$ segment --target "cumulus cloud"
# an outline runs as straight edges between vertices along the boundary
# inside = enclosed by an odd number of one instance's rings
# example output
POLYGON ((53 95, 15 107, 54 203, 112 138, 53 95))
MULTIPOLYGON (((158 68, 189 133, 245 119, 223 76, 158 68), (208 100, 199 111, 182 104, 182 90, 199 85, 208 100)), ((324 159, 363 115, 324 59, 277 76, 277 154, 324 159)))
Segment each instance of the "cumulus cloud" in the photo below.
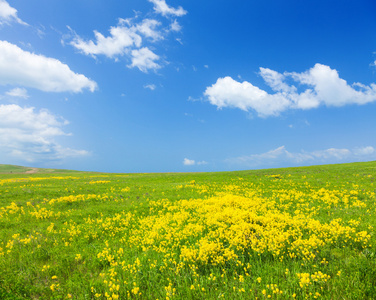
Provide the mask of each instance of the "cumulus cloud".
MULTIPOLYGON (((101 55, 114 59, 118 61, 119 57, 124 57, 132 63, 126 65, 130 68, 137 68, 143 72, 148 72, 148 70, 155 70, 161 68, 161 64, 156 62, 161 58, 143 44, 148 41, 152 43, 165 39, 165 33, 169 31, 160 29, 162 23, 156 20, 147 18, 136 24, 133 19, 120 19, 117 25, 110 28, 108 37, 97 31, 94 31, 95 40, 85 40, 75 33, 73 38, 69 43, 83 54, 94 57, 101 55)), ((176 23, 173 28, 177 29, 176 23)))
MULTIPOLYGON (((340 78, 338 72, 328 66, 320 64, 316 64, 314 67, 307 71, 302 73, 284 73, 288 76, 292 76, 292 78, 301 84, 307 85, 313 88, 313 94, 318 101, 328 106, 343 106, 349 104, 365 104, 371 102, 376 101, 376 84, 372 83, 369 87, 360 83, 355 83, 350 87, 345 80, 340 78)), ((299 106, 299 99, 296 104, 299 106)))
POLYGON ((277 115, 282 111, 286 110, 289 107, 290 103, 283 95, 279 94, 271 95, 250 83, 245 81, 241 83, 229 77, 222 78, 219 78, 215 84, 207 88, 204 95, 208 97, 209 102, 221 109, 222 108, 227 107, 238 108, 245 111, 249 111, 251 109, 255 110, 260 116, 277 115))
POLYGON ((298 152, 290 152, 286 150, 285 145, 264 153, 226 159, 226 162, 233 165, 240 165, 246 167, 269 167, 283 164, 290 165, 297 165, 309 163, 310 164, 331 163, 335 163, 355 161, 363 161, 376 159, 376 149, 371 146, 354 148, 355 149, 348 149, 344 148, 340 149, 336 148, 331 148, 323 150, 319 150, 308 152, 304 151, 298 152))
POLYGON ((17 15, 17 10, 9 5, 7 1, 3 0, 0 0, 0 24, 8 24, 12 22, 16 22, 23 25, 28 25, 28 24, 21 20, 17 15))
POLYGON ((175 16, 179 17, 184 15, 187 14, 187 11, 186 11, 180 6, 177 8, 170 7, 166 2, 165 0, 149 0, 149 2, 153 3, 155 12, 160 14, 163 16, 175 16))
POLYGON ((37 89, 48 92, 80 92, 86 88, 93 92, 97 88, 97 84, 83 75, 75 73, 65 64, 56 59, 39 55, 23 50, 17 46, 6 41, 0 41, 0 85, 18 85, 37 89))
POLYGON ((195 160, 187 159, 189 158, 184 158, 183 163, 184 165, 188 166, 195 165, 196 161, 195 163, 195 160))
POLYGON ((142 47, 144 48, 133 50, 132 49, 131 56, 131 64, 127 66, 130 68, 136 67, 141 71, 146 73, 149 70, 156 70, 162 67, 155 61, 160 60, 159 56, 154 53, 149 49, 146 47, 142 47))
MULTIPOLYGON (((163 16, 174 16, 168 19, 169 25, 164 25, 165 22, 157 20, 161 16, 155 16, 155 18, 141 18, 139 13, 135 11, 135 17, 126 19, 120 18, 115 26, 111 26, 107 35, 94 29, 94 38, 84 38, 78 34, 68 26, 70 33, 62 36, 62 44, 68 43, 81 53, 96 58, 102 55, 117 61, 121 58, 127 61, 127 67, 132 68, 137 68, 143 72, 147 72, 150 70, 157 70, 163 66, 159 61, 160 56, 152 51, 155 47, 156 43, 166 39, 172 32, 179 32, 182 28, 175 17, 183 16, 187 12, 181 7, 175 8, 168 6, 164 0, 149 0, 154 6, 155 11, 163 16), (150 44, 154 45, 152 48, 150 44)), ((181 41, 177 38, 176 40, 181 41)))
POLYGON ((209 164, 205 161, 201 161, 197 162, 195 160, 187 159, 189 158, 184 158, 183 163, 183 164, 187 166, 200 165, 204 165, 209 164))
POLYGON ((0 142, 1 146, 0 151, 1 155, 21 161, 32 162, 59 160, 69 157, 77 157, 89 155, 88 151, 61 147, 53 138, 60 136, 69 136, 61 128, 69 123, 65 120, 55 116, 46 110, 35 111, 34 107, 24 108, 14 104, 9 105, 0 105, 0 142))
POLYGON ((20 98, 26 99, 29 98, 27 91, 25 88, 15 88, 13 89, 12 89, 7 92, 6 91, 6 95, 11 97, 20 98))
POLYGON ((142 42, 142 38, 136 31, 134 27, 128 27, 127 22, 123 22, 126 20, 120 20, 118 26, 110 27, 110 35, 106 37, 102 34, 100 32, 94 31, 95 41, 90 40, 86 41, 76 34, 75 38, 69 43, 74 47, 79 50, 86 55, 90 55, 94 57, 97 55, 104 55, 110 58, 114 58, 116 56, 123 55, 129 52, 131 47, 140 47, 142 42))
POLYGON ((352 104, 356 104, 360 105, 376 101, 376 84, 372 84, 368 86, 360 83, 356 83, 349 85, 345 80, 340 78, 337 70, 332 69, 327 65, 317 64, 307 71, 302 73, 290 72, 286 72, 282 74, 270 69, 264 68, 260 68, 260 74, 261 76, 274 93, 269 93, 246 81, 238 82, 230 77, 218 78, 216 83, 211 86, 207 87, 204 93, 210 103, 220 108, 229 107, 238 108, 244 111, 255 111, 260 117, 275 116, 289 109, 311 109, 319 107, 320 105, 333 106, 337 107, 352 104), (299 87, 287 83, 288 79, 295 81, 299 87))

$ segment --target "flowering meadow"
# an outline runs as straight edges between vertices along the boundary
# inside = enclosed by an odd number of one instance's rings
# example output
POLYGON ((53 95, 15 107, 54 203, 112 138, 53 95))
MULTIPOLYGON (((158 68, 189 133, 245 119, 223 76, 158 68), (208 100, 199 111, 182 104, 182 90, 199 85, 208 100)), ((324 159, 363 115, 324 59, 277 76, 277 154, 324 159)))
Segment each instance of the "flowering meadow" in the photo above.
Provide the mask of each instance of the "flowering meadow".
POLYGON ((0 299, 232 299, 376 299, 376 243, 374 231, 376 224, 376 162, 294 168, 212 173, 118 174, 49 170, 40 170, 33 174, 3 172, 0 176, 0 299))

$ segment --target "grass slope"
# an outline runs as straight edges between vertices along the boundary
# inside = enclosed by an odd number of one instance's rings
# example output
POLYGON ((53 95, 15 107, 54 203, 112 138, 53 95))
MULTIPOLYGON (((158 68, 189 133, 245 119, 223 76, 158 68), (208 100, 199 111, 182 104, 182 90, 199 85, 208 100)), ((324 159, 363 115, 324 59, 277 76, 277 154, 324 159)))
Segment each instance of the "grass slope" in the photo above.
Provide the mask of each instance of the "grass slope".
POLYGON ((24 167, 22 166, 10 165, 4 164, 0 164, 0 173, 24 173, 33 169, 33 168, 24 167))
POLYGON ((57 173, 55 172, 63 173, 80 172, 73 170, 57 169, 37 168, 21 166, 5 164, 0 164, 0 174, 23 174, 44 173, 57 173))
POLYGON ((360 163, 293 168, 210 173, 127 174, 109 174, 70 171, 0 174, 0 299, 275 299, 376 299, 376 244, 374 230, 376 223, 376 162, 360 163))

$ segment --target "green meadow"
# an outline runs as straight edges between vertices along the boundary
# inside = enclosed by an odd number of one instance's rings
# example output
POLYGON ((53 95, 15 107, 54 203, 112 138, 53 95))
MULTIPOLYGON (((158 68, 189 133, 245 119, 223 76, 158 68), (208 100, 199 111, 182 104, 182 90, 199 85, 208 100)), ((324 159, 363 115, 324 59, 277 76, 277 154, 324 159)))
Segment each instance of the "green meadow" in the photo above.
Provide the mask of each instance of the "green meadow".
POLYGON ((376 243, 374 231, 376 224, 376 162, 357 163, 293 168, 211 173, 117 174, 27 168, 8 165, 0 165, 0 299, 232 299, 376 299, 376 243))

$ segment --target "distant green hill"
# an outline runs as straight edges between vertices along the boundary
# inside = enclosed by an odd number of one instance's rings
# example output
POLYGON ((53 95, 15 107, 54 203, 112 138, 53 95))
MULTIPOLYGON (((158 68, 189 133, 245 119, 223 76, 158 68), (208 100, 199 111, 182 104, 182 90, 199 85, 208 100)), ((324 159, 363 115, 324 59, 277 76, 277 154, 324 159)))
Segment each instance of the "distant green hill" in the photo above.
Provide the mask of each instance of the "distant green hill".
POLYGON ((7 164, 0 164, 0 174, 12 174, 10 173, 19 174, 23 174, 42 173, 65 172, 79 172, 77 171, 67 170, 57 169, 37 168, 20 166, 7 164))
POLYGON ((0 164, 0 173, 25 173, 29 171, 33 171, 33 168, 20 166, 4 164, 0 164))

